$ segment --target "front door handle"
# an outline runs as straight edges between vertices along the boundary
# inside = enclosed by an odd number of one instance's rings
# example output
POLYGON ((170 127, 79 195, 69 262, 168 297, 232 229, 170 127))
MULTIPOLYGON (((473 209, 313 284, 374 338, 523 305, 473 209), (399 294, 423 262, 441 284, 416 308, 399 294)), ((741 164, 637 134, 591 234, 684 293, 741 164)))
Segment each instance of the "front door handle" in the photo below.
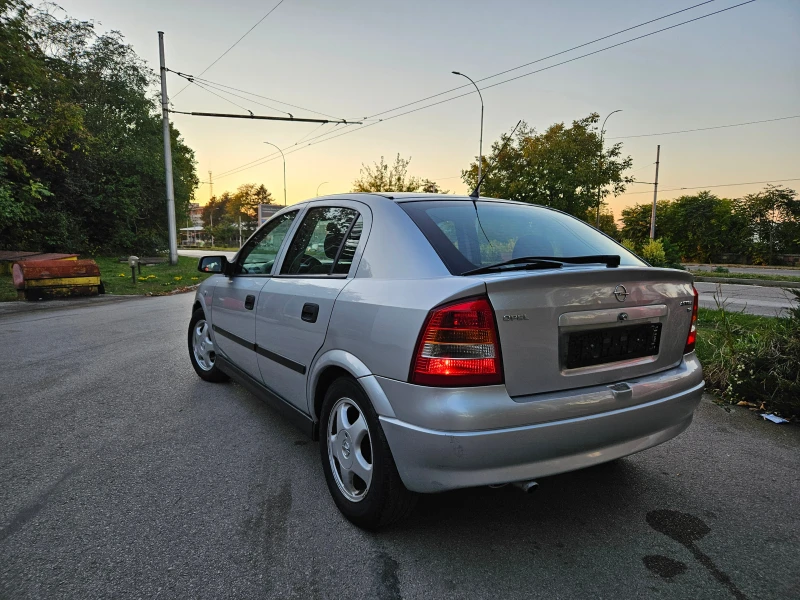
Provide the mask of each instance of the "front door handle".
POLYGON ((317 319, 319 311, 319 305, 314 303, 306 303, 303 307, 301 315, 301 320, 311 323, 315 323, 317 319))
POLYGON ((247 310, 251 310, 254 308, 255 300, 255 296, 253 295, 247 295, 245 299, 245 301, 244 305, 247 310))

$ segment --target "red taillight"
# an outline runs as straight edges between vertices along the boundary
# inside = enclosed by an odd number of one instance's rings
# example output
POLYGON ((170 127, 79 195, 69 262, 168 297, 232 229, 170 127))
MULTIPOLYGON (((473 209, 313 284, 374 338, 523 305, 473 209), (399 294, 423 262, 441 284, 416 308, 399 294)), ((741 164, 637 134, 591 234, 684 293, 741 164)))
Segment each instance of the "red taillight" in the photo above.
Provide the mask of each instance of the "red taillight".
POLYGON ((496 325, 493 310, 487 298, 480 297, 435 308, 428 316, 422 329, 415 352, 410 375, 411 383, 430 386, 467 386, 500 384, 503 380, 496 325))
POLYGON ((684 350, 684 354, 694 351, 696 342, 696 326, 698 315, 698 291, 693 287, 693 304, 691 322, 690 328, 686 343, 684 350))

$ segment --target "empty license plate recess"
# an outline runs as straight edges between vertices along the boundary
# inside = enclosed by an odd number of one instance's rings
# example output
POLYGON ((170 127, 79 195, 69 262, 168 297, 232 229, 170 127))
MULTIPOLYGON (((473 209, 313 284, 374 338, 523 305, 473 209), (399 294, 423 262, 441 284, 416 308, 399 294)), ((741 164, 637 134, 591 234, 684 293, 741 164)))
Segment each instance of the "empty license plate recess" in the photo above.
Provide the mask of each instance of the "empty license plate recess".
POLYGON ((658 354, 662 324, 657 322, 639 325, 578 332, 569 334, 567 347, 566 368, 571 369, 654 355, 658 354))

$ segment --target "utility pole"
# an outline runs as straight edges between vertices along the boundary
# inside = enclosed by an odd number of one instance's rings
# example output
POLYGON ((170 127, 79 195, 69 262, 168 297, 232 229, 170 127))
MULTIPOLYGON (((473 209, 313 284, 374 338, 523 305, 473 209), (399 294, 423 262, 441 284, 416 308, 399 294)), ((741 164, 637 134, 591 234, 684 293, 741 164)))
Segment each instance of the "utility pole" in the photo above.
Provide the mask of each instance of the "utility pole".
POLYGON ((168 103, 163 32, 158 31, 159 43, 162 115, 166 185, 169 244, 169 257, 170 265, 177 265, 178 261, 174 193, 173 174, 169 119, 169 107, 168 103))
POLYGON ((660 144, 657 147, 657 155, 654 185, 654 196, 651 216, 650 239, 655 240, 656 212, 657 195, 658 181, 659 168, 660 154, 660 144))
MULTIPOLYGON (((209 177, 209 185, 210 193, 209 204, 214 197, 213 194, 213 186, 212 171, 210 170, 208 171, 209 177)), ((213 210, 214 208, 213 205, 209 208, 210 226, 213 232, 213 210)), ((214 237, 212 232, 211 240, 213 248, 214 245, 214 237)))

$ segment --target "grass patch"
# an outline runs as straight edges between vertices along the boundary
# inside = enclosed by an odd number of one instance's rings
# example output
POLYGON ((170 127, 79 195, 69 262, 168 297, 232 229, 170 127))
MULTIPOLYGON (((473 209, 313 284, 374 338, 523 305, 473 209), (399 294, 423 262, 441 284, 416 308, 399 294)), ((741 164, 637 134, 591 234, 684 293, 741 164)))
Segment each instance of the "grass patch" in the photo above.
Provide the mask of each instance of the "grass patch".
POLYGON ((82 256, 79 258, 92 258, 99 266, 106 293, 117 295, 165 295, 179 289, 198 284, 211 275, 202 273, 197 271, 198 258, 178 256, 178 265, 172 266, 167 263, 141 267, 141 274, 137 272, 135 284, 131 276, 131 270, 127 263, 120 263, 117 257, 86 257, 82 256))
POLYGON ((773 281, 777 281, 800 282, 800 277, 796 276, 754 274, 706 271, 699 271, 693 270, 691 273, 698 276, 713 278, 750 279, 773 281))
MULTIPOLYGON (((117 295, 150 295, 154 296, 165 295, 184 288, 198 284, 211 275, 197 272, 198 259, 193 257, 178 257, 178 265, 172 266, 167 263, 151 266, 142 266, 140 275, 137 270, 135 285, 131 276, 131 270, 127 263, 118 263, 118 257, 102 257, 80 256, 81 259, 91 258, 98 264, 106 293, 117 295)), ((18 299, 16 289, 14 288, 11 275, 0 275, 0 301, 13 301, 18 299)))
POLYGON ((785 417, 800 417, 800 309, 790 318, 773 318, 728 311, 723 306, 715 310, 700 308, 698 319, 698 333, 696 350, 702 364, 708 389, 716 394, 721 402, 733 404, 746 403, 747 406, 780 414, 785 417))
POLYGON ((0 301, 13 301, 18 300, 17 291, 13 284, 12 276, 9 274, 2 274, 0 277, 0 301))

